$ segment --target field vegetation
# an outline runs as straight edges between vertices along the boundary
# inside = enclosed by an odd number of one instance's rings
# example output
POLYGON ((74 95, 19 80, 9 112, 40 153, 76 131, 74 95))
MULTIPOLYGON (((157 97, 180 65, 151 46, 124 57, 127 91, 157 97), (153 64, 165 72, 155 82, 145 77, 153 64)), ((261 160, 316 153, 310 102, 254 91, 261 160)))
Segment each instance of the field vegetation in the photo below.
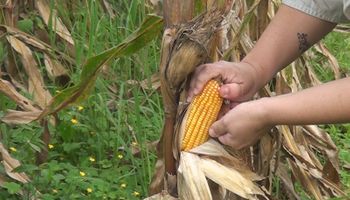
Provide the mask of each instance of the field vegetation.
MULTIPOLYGON (((148 196, 148 189, 154 170, 156 158, 155 149, 162 129, 164 116, 163 105, 159 89, 159 72, 161 31, 156 38, 134 52, 122 54, 109 62, 101 65, 97 76, 91 76, 97 80, 92 81, 82 93, 85 98, 44 119, 27 123, 29 118, 23 112, 8 118, 9 111, 20 110, 17 102, 4 92, 3 85, 0 94, 0 117, 6 119, 0 122, 0 150, 4 161, 0 166, 0 199, 43 199, 142 199, 148 196), (8 167, 5 163, 9 163, 16 173, 9 173, 8 167), (20 161, 20 166, 15 165, 13 159, 20 161), (6 158, 6 151, 11 158, 6 158)), ((99 59, 94 56, 119 45, 138 29, 146 18, 147 14, 157 12, 157 8, 147 0, 94 1, 83 0, 60 3, 53 1, 37 1, 48 3, 44 10, 40 10, 34 0, 25 5, 22 1, 2 1, 0 21, 1 38, 0 43, 0 81, 9 82, 25 99, 32 99, 37 108, 44 109, 39 100, 31 92, 27 65, 35 63, 44 84, 44 89, 53 96, 61 94, 65 88, 80 84, 82 79, 82 71, 89 58, 99 59), (47 49, 43 50, 30 43, 28 38, 19 44, 10 36, 22 35, 28 34, 45 43, 47 49), (54 10, 69 34, 66 38, 57 33, 55 18, 51 15, 46 21, 44 12, 49 13, 54 10), (47 67, 49 61, 61 66, 59 73, 50 73, 47 67), (14 2, 16 6, 12 9, 8 2, 14 2), (9 13, 15 20, 8 18, 9 13), (19 13, 10 13, 16 9, 19 13), (29 52, 23 51, 24 46, 29 52), (16 50, 15 45, 22 50, 16 50)), ((350 193, 350 124, 326 125, 320 126, 329 133, 339 149, 339 155, 341 163, 341 180, 345 192, 350 193)), ((350 41, 349 34, 345 32, 333 32, 323 40, 325 45, 337 59, 342 73, 350 75, 350 41)), ((318 61, 325 58, 316 54, 312 63, 320 80, 327 81, 334 79, 331 69, 320 66, 318 61)), ((303 198, 310 199, 305 193, 303 198)), ((275 192, 280 193, 277 186, 275 192)))

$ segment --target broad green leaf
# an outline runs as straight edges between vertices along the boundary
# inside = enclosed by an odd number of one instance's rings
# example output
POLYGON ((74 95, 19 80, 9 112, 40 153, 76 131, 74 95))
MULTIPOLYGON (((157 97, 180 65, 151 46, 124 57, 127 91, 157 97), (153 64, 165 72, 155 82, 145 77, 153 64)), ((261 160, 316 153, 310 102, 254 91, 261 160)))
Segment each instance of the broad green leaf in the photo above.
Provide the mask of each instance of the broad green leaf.
POLYGON ((17 23, 17 25, 18 29, 22 31, 27 33, 31 33, 33 29, 34 24, 32 20, 30 19, 22 19, 24 20, 19 20, 17 23))
POLYGON ((83 100, 88 96, 94 85, 98 74, 103 65, 109 64, 113 60, 120 57, 124 56, 128 56, 136 52, 141 49, 145 46, 151 41, 158 36, 162 29, 163 25, 163 19, 158 16, 153 15, 149 15, 142 24, 141 27, 132 34, 119 45, 88 59, 86 63, 84 64, 79 83, 62 91, 53 98, 45 109, 39 117, 39 119, 48 115, 55 113, 71 104, 79 102, 83 100))
POLYGON ((21 185, 18 184, 14 182, 7 182, 5 183, 4 183, 3 187, 7 189, 10 194, 14 194, 20 191, 21 189, 21 185))

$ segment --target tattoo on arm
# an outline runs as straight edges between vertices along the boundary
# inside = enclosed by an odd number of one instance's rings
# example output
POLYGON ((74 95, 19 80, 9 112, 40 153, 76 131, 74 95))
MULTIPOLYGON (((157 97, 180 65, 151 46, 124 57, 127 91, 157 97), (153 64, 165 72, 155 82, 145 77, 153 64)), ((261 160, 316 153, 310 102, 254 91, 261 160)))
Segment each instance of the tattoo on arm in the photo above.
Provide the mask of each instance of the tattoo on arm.
POLYGON ((297 35, 299 43, 299 51, 302 52, 306 51, 310 46, 309 42, 307 40, 307 36, 309 36, 305 33, 299 33, 298 31, 297 35))

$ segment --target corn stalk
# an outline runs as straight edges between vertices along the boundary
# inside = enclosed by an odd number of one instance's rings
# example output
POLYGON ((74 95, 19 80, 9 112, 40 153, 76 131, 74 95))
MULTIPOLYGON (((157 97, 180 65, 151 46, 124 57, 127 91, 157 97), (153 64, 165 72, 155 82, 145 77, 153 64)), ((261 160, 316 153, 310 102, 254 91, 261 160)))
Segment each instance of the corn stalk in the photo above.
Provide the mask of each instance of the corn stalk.
MULTIPOLYGON (((226 0, 218 1, 175 1, 163 0, 163 10, 166 28, 163 35, 160 66, 161 80, 161 90, 164 104, 165 118, 162 135, 158 148, 158 159, 153 180, 150 186, 150 195, 155 195, 147 199, 165 199, 169 198, 194 199, 272 199, 273 180, 280 179, 279 186, 284 193, 276 194, 277 198, 301 199, 295 189, 295 184, 299 183, 308 195, 316 199, 344 196, 339 179, 339 169, 338 150, 328 134, 315 125, 295 126, 278 126, 269 132, 256 144, 240 151, 236 151, 227 146, 223 146, 212 139, 202 145, 187 152, 180 151, 179 144, 183 135, 183 125, 186 121, 186 111, 188 106, 185 102, 191 74, 198 65, 223 59, 230 61, 238 61, 252 49, 254 43, 259 37, 274 14, 279 5, 277 1, 243 1, 239 0, 233 1, 226 0), (321 159, 326 161, 323 165, 321 159)), ((256 98, 277 95, 290 92, 294 92, 320 83, 310 63, 313 56, 313 51, 308 51, 284 70, 277 74, 273 81, 256 94, 256 98)), ((339 71, 336 61, 320 42, 317 49, 328 58, 325 62, 324 66, 332 66, 335 77, 339 77, 339 71)))

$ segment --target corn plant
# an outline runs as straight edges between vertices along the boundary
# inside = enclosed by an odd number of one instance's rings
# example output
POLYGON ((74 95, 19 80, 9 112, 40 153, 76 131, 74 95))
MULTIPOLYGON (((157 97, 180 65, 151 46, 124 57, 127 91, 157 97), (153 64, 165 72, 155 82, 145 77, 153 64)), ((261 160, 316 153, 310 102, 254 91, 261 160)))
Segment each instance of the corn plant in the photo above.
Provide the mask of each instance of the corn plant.
MULTIPOLYGON (((150 194, 156 194, 148 199, 176 198, 183 199, 272 199, 276 178, 279 190, 286 192, 277 194, 277 198, 301 199, 294 186, 299 183, 307 194, 316 199, 344 196, 339 180, 339 169, 338 150, 328 134, 315 125, 295 126, 278 126, 269 132, 256 144, 248 148, 238 151, 222 145, 212 139, 194 148, 188 142, 188 138, 193 137, 192 142, 201 140, 196 138, 203 134, 208 134, 207 130, 188 136, 186 124, 194 126, 205 126, 204 122, 210 118, 203 120, 191 114, 192 108, 196 103, 190 105, 186 104, 186 95, 191 74, 198 65, 219 60, 238 61, 249 52, 274 14, 279 5, 278 1, 178 1, 163 1, 163 11, 166 26, 163 35, 160 66, 162 95, 164 103, 165 119, 161 141, 159 145, 157 166, 153 181, 150 186, 150 194), (185 148, 181 147, 181 143, 185 143, 185 148)), ((258 98, 297 91, 303 88, 316 85, 321 83, 310 64, 314 51, 308 51, 284 70, 277 74, 273 81, 264 87, 255 97, 258 98)), ((332 68, 336 79, 341 76, 332 56, 320 42, 315 48, 328 58, 323 64, 332 68)), ((215 109, 207 103, 208 109, 215 109)))

